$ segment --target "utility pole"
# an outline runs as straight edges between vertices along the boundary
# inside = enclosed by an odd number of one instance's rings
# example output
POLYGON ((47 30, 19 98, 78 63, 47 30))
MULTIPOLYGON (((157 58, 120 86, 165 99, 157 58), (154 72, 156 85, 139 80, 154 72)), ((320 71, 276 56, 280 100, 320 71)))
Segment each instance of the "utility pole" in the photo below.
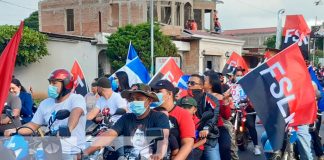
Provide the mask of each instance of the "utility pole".
POLYGON ((150 21, 151 27, 151 67, 150 71, 152 76, 154 75, 154 23, 153 12, 154 14, 153 10, 154 6, 153 5, 153 0, 150 0, 150 19, 151 23, 150 21))
POLYGON ((282 16, 281 16, 285 11, 285 9, 281 9, 278 11, 277 18, 277 22, 278 20, 277 25, 276 40, 275 47, 276 49, 280 49, 281 40, 282 24, 282 16))

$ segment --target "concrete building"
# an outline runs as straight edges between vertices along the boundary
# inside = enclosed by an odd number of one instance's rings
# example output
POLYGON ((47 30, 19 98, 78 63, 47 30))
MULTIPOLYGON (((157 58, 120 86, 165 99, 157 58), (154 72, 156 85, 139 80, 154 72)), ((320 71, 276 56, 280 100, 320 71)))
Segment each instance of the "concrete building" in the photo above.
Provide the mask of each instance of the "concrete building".
MULTIPOLYGON (((98 32, 103 32, 112 33, 116 31, 118 27, 124 26, 128 24, 137 24, 147 22, 149 21, 150 1, 142 0, 43 0, 39 2, 39 30, 43 32, 55 33, 68 35, 93 36, 98 32)), ((179 27, 183 29, 189 19, 196 19, 198 30, 202 30, 204 25, 205 13, 210 13, 209 17, 211 20, 211 26, 213 23, 213 16, 216 5, 215 1, 201 0, 154 0, 154 19, 160 23, 163 24, 179 27)))
MULTIPOLYGON (((139 24, 149 21, 149 9, 150 11, 149 1, 143 0, 43 0, 39 2, 39 21, 40 31, 48 33, 55 33, 56 36, 61 35, 65 36, 70 35, 73 37, 92 37, 86 42, 82 41, 83 44, 89 47, 92 51, 86 54, 89 58, 83 62, 92 64, 85 64, 83 68, 88 67, 84 72, 92 72, 86 73, 86 77, 91 79, 99 75, 110 73, 110 69, 109 60, 106 55, 107 40, 106 37, 115 32, 117 28, 130 24, 139 24)), ((241 54, 244 41, 237 39, 232 36, 218 35, 204 31, 205 18, 210 18, 210 28, 213 28, 213 22, 214 10, 216 7, 216 1, 202 0, 154 0, 154 19, 161 24, 161 31, 166 35, 170 36, 178 49, 178 53, 181 57, 182 70, 187 74, 198 73, 203 73, 206 68, 214 69, 217 71, 221 71, 226 61, 225 53, 235 51, 241 54), (198 31, 190 31, 186 30, 186 22, 190 19, 195 19, 198 31)), ((58 44, 59 42, 53 41, 51 37, 48 46, 51 56, 44 58, 47 62, 56 62, 62 55, 62 49, 66 50, 70 47, 62 47, 70 44, 58 44)), ((58 61, 61 63, 53 64, 52 68, 58 66, 69 68, 73 65, 73 59, 82 59, 83 51, 79 49, 85 46, 75 46, 68 51, 70 56, 67 61, 58 61)), ((30 70, 38 70, 43 64, 32 64, 30 70)), ((17 77, 24 72, 17 70, 17 77)), ((82 60, 78 60, 83 67, 82 60)))
POLYGON ((34 97, 37 98, 45 98, 47 95, 48 80, 47 79, 50 73, 55 69, 63 68, 71 71, 74 61, 77 60, 81 66, 85 75, 87 85, 89 85, 93 79, 97 77, 99 72, 98 65, 107 65, 106 69, 109 69, 109 62, 105 53, 105 47, 98 45, 94 45, 90 42, 95 38, 82 37, 78 36, 72 36, 55 34, 45 33, 49 36, 47 44, 48 51, 50 55, 44 57, 38 62, 33 63, 26 66, 15 67, 14 76, 20 80, 22 84, 26 87, 32 86, 33 90, 35 94, 34 97))
POLYGON ((230 57, 226 57, 225 54, 227 52, 231 53, 234 51, 240 54, 242 53, 242 47, 245 41, 238 39, 234 38, 231 36, 216 34, 204 31, 192 31, 184 30, 186 31, 179 36, 174 37, 174 40, 179 40, 183 43, 188 43, 190 47, 189 50, 180 50, 178 46, 178 51, 183 63, 182 68, 183 72, 187 74, 199 73, 202 74, 206 69, 206 68, 215 70, 216 71, 221 72, 226 62, 226 60, 230 57))
POLYGON ((260 28, 244 29, 230 30, 226 30, 222 33, 225 35, 231 36, 235 36, 237 38, 245 41, 245 42, 243 46, 243 50, 242 55, 250 67, 251 68, 253 68, 257 66, 257 65, 263 57, 266 47, 264 43, 268 37, 269 38, 275 35, 276 35, 276 27, 270 27, 266 28, 260 28))

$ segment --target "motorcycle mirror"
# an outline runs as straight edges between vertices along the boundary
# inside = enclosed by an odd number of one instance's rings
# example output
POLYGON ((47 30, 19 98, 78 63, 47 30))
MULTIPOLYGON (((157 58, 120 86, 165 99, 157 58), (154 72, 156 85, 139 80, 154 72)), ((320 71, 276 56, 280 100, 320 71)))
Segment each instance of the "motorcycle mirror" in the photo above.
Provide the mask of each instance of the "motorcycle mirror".
POLYGON ((6 116, 8 116, 11 120, 15 118, 14 117, 11 109, 7 108, 6 110, 5 108, 5 112, 6 116))
POLYGON ((121 108, 118 108, 115 113, 114 115, 122 115, 126 113, 126 110, 121 108))
POLYGON ((148 128, 146 131, 146 136, 148 137, 152 137, 154 141, 155 140, 156 141, 163 140, 164 138, 163 130, 160 128, 148 128))
POLYGON ((57 111, 57 112, 55 116, 57 120, 61 120, 65 119, 70 116, 70 111, 66 109, 61 110, 57 111))

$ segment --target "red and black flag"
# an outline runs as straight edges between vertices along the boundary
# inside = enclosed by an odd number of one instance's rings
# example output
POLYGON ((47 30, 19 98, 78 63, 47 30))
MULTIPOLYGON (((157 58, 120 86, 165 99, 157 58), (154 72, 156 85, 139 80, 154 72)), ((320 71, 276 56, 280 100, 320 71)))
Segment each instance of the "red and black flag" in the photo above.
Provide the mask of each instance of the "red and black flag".
MULTIPOLYGON (((182 78, 184 74, 180 68, 178 66, 175 61, 171 56, 162 66, 158 72, 153 76, 149 83, 149 85, 153 85, 158 81, 164 79, 168 80, 169 81, 176 87, 178 87, 180 82, 182 85, 187 85, 182 83, 186 83, 182 78)), ((181 87, 178 88, 180 88, 179 92, 179 96, 181 97, 187 94, 186 90, 185 89, 181 89, 181 87)))
POLYGON ((235 52, 233 52, 230 57, 227 61, 223 69, 222 73, 225 75, 227 73, 232 73, 236 67, 240 67, 244 69, 244 74, 248 72, 248 68, 247 64, 246 64, 244 59, 238 54, 235 52))
POLYGON ((78 94, 80 94, 84 96, 88 93, 88 89, 86 83, 83 72, 78 62, 75 59, 75 61, 72 68, 71 73, 73 74, 74 80, 74 84, 73 89, 72 91, 78 94))
POLYGON ((286 127, 292 127, 305 124, 310 124, 314 122, 316 115, 315 94, 307 68, 298 45, 297 44, 293 44, 264 63, 256 68, 245 76, 238 82, 242 87, 244 91, 248 96, 252 103, 258 115, 263 123, 273 149, 276 150, 281 149, 283 143, 286 127))
POLYGON ((14 71, 15 63, 19 46, 23 31, 24 25, 22 21, 17 31, 7 45, 3 51, 0 57, 0 106, 0 113, 2 113, 3 108, 9 93, 10 84, 12 79, 12 76, 14 71))
POLYGON ((305 60, 308 60, 308 54, 309 56, 308 49, 309 40, 307 36, 309 35, 311 31, 308 26, 303 16, 301 15, 287 15, 285 25, 283 29, 283 37, 281 49, 284 49, 288 47, 297 41, 303 56, 305 60), (300 41, 298 40, 301 38, 302 38, 300 41))
POLYGON ((266 51, 264 54, 264 57, 265 61, 271 58, 272 56, 270 51, 266 51))

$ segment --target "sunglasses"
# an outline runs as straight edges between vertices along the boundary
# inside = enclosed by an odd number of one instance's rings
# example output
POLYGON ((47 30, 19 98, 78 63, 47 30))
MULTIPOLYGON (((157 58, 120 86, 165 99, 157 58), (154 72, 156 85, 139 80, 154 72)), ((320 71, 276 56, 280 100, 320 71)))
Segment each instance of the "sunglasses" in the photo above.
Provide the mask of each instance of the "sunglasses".
POLYGON ((187 84, 192 86, 197 85, 201 84, 199 83, 197 83, 193 81, 188 81, 187 84))

